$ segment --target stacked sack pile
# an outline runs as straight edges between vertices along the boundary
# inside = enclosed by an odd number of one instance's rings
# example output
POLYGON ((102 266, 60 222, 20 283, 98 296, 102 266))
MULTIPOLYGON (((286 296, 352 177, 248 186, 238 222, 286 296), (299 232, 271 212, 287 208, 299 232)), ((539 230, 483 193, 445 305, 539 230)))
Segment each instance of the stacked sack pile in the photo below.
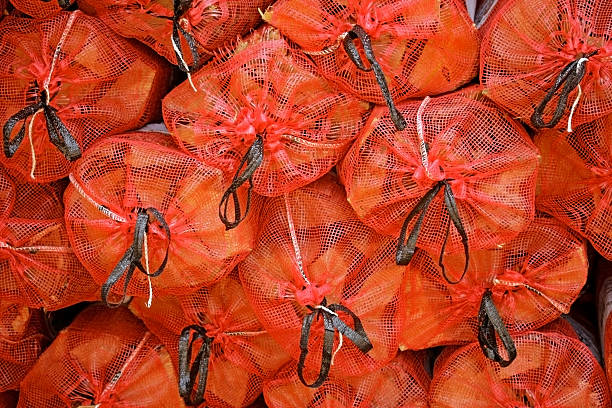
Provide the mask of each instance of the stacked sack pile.
POLYGON ((472 20, 461 0, 0 0, 0 123, 3 127, 0 182, 0 408, 239 407, 611 407, 612 348, 612 5, 606 0, 507 0, 482 2, 472 20))

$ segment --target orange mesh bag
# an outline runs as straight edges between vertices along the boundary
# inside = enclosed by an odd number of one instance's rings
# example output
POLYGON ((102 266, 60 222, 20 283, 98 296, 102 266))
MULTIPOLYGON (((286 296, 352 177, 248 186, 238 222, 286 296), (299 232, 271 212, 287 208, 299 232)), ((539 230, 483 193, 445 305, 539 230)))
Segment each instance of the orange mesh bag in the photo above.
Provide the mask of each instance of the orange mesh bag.
MULTIPOLYGON (((508 354, 513 347, 510 335, 541 327, 568 312, 586 281, 588 270, 585 244, 580 239, 555 219, 539 215, 527 228, 514 239, 497 249, 476 251, 471 254, 470 270, 461 282, 450 285, 443 276, 443 272, 434 259, 424 251, 417 250, 406 274, 404 294, 405 310, 404 330, 400 340, 401 349, 422 349, 437 346, 458 344, 479 340, 485 354, 502 364, 509 364, 514 356, 510 355, 504 361, 497 348, 496 333, 508 354)), ((453 277, 462 274, 463 262, 462 256, 454 255, 447 258, 447 272, 453 277)))
POLYGON ((529 332, 516 338, 518 357, 509 367, 500 367, 484 357, 475 342, 463 347, 448 355, 436 368, 430 389, 430 408, 546 407, 565 408, 587 407, 592 408, 611 406, 610 395, 604 372, 585 345, 575 339, 556 334, 529 332))
POLYGON ((278 373, 276 377, 264 384, 264 395, 269 408, 367 408, 371 407, 382 408, 428 408, 427 396, 430 380, 425 371, 422 363, 414 353, 404 352, 399 354, 389 363, 377 370, 357 377, 330 377, 317 389, 308 388, 303 385, 296 374, 296 363, 291 363, 278 373))
MULTIPOLYGON (((296 189, 313 181, 327 173, 345 153, 365 121, 369 105, 341 93, 327 81, 316 74, 307 57, 290 46, 274 28, 265 27, 244 40, 238 40, 233 51, 220 55, 195 76, 198 92, 194 94, 188 83, 184 83, 176 88, 164 99, 163 108, 165 121, 180 147, 194 154, 200 159, 224 171, 228 178, 235 175, 220 204, 220 217, 228 228, 234 228, 241 220, 241 209, 235 192, 248 182, 248 198, 252 190, 264 196, 276 196, 296 189)), ((248 213, 248 200, 244 214, 248 213)))
POLYGON ((60 332, 49 348, 45 351, 21 384, 20 397, 18 407, 28 408, 33 407, 53 408, 98 406, 103 407, 184 407, 176 385, 177 381, 169 354, 158 339, 152 334, 124 307, 110 310, 102 305, 94 305, 82 312, 69 327, 60 332))
POLYGON ((277 198, 268 198, 262 208, 261 229, 256 248, 239 266, 240 277, 248 298, 263 326, 298 362, 298 376, 304 384, 315 388, 321 385, 330 373, 339 377, 362 374, 380 368, 395 356, 398 346, 400 298, 399 291, 404 270, 393 263, 391 255, 395 242, 391 239, 378 235, 359 221, 347 202, 341 186, 330 175, 307 186, 277 198), (315 375, 304 374, 304 369, 315 375))
POLYGON ((537 208, 554 216, 588 239, 595 249, 606 258, 612 260, 612 185, 612 114, 604 118, 581 126, 574 132, 562 135, 554 131, 544 131, 536 135, 535 142, 541 152, 541 160, 538 177, 539 192, 536 200, 537 208))
POLYGON ((120 135, 106 138, 88 150, 80 161, 76 163, 70 176, 71 183, 64 195, 67 228, 75 253, 96 281, 102 285, 102 299, 109 305, 107 297, 111 291, 117 294, 144 297, 151 301, 153 295, 182 294, 193 292, 204 285, 210 285, 231 271, 252 249, 257 231, 256 220, 252 216, 233 232, 227 232, 217 217, 217 203, 222 195, 222 173, 173 148, 169 135, 151 132, 120 135))
POLYGON ((482 82, 487 88, 491 99, 536 128, 567 128, 568 132, 572 132, 572 127, 591 121, 612 112, 612 26, 608 23, 612 17, 612 7, 608 0, 579 1, 571 0, 539 0, 536 4, 531 0, 512 0, 506 2, 494 15, 482 42, 480 76, 482 82))
POLYGON ((58 13, 71 7, 75 0, 10 0, 10 1, 16 9, 26 14, 35 18, 46 18, 58 13))
POLYGON ((0 154, 0 159, 6 166, 17 170, 25 177, 41 182, 53 181, 68 176, 70 166, 95 139, 108 134, 137 128, 149 121, 156 112, 169 75, 169 66, 143 48, 138 48, 115 34, 99 20, 76 11, 61 13, 50 19, 36 20, 8 16, 0 24, 0 122, 3 126, 3 142, 4 154, 0 154))
POLYGON ((261 394, 263 381, 271 377, 289 358, 262 327, 246 299, 237 274, 233 273, 216 284, 179 299, 170 296, 153 303, 152 308, 147 308, 143 300, 134 300, 130 307, 165 344, 179 372, 179 391, 187 404, 215 408, 247 407, 261 394), (189 375, 194 372, 199 373, 199 377, 189 375))
POLYGON ((19 388, 20 383, 28 372, 34 365, 38 357, 48 340, 42 331, 43 326, 41 313, 37 310, 20 305, 11 303, 0 299, 0 392, 19 388))
POLYGON ((402 129, 405 123, 392 104, 411 97, 425 96, 450 91, 471 80, 476 74, 478 62, 478 41, 475 28, 468 15, 462 1, 448 0, 433 1, 427 0, 315 0, 279 0, 265 13, 264 18, 297 44, 314 60, 324 76, 337 83, 347 92, 353 93, 366 100, 380 104, 387 104, 398 128, 402 129))
POLYGON ((492 247, 510 240, 526 227, 533 218, 537 159, 537 150, 521 127, 489 104, 459 95, 451 95, 405 103, 398 108, 408 122, 405 131, 397 131, 385 109, 376 108, 358 141, 353 145, 340 167, 340 174, 345 186, 349 201, 362 221, 380 233, 399 237, 396 258, 397 264, 408 265, 416 247, 440 254, 440 265, 445 251, 457 252, 462 246, 466 257, 466 270, 469 251, 492 247))
POLYGON ((44 307, 49 310, 56 310, 86 300, 96 300, 98 286, 79 262, 71 247, 65 225, 62 201, 55 186, 20 182, 9 177, 0 168, 0 298, 6 300, 36 308, 44 307))

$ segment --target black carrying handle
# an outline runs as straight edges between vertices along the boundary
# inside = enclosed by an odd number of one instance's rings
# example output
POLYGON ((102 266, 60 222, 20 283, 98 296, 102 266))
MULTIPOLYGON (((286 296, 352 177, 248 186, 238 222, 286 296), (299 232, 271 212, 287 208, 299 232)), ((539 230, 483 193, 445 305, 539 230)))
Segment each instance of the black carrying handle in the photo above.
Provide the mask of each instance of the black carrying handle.
POLYGON ((193 0, 174 0, 174 12, 172 20, 173 24, 172 35, 172 39, 178 50, 174 50, 177 58, 177 65, 182 72, 188 73, 192 72, 198 68, 200 64, 200 59, 195 38, 180 25, 180 18, 191 6, 193 0), (188 65, 184 58, 184 54, 181 43, 179 33, 182 34, 189 48, 193 61, 192 65, 188 65), (182 61, 185 61, 184 65, 182 61))
POLYGON ((213 338, 207 336, 206 330, 203 327, 195 325, 190 325, 183 329, 179 338, 178 350, 179 378, 179 393, 187 406, 199 406, 204 402, 210 357, 213 338), (193 363, 190 368, 194 343, 198 340, 203 340, 193 363), (192 398, 192 389, 196 387, 194 396, 192 398))
POLYGON ((515 359, 517 355, 517 351, 514 342, 502 320, 496 307, 492 299, 492 292, 487 288, 482 297, 478 317, 478 342, 485 356, 489 359, 497 363, 502 367, 509 366, 515 359), (496 333, 499 337, 508 355, 508 360, 504 359, 498 351, 496 333))
POLYGON ((389 110, 391 118, 397 130, 404 130, 407 124, 403 116, 397 109, 392 99, 384 73, 376 59, 374 54, 369 36, 363 28, 358 25, 354 25, 344 38, 343 43, 344 48, 348 56, 358 69, 365 71, 373 70, 374 75, 381 90, 382 95, 389 110), (363 47, 367 59, 370 64, 371 68, 367 68, 364 64, 359 53, 354 43, 354 39, 359 39, 363 47))
POLYGON ((322 306, 335 313, 341 311, 349 315, 353 321, 354 329, 349 326, 338 316, 328 312, 327 310, 311 308, 312 312, 305 316, 303 321, 300 340, 300 355, 297 368, 298 377, 305 386, 312 388, 318 388, 327 380, 331 366, 334 339, 336 330, 352 342, 364 354, 369 352, 373 347, 369 339, 359 318, 350 309, 338 304, 332 304, 327 307, 327 300, 323 298, 322 306), (317 316, 322 316, 324 325, 324 338, 323 342, 321 366, 317 379, 313 383, 308 383, 304 377, 303 372, 307 356, 309 352, 308 345, 312 323, 317 316))
POLYGON ((101 292, 101 296, 102 300, 107 306, 112 308, 120 306, 125 300, 128 287, 131 280, 136 269, 148 276, 153 277, 159 276, 164 270, 167 264, 169 248, 171 237, 170 229, 162 214, 156 209, 151 207, 146 209, 139 209, 134 229, 134 236, 132 244, 127 250, 111 272, 106 282, 102 285, 101 292), (151 216, 161 224, 167 239, 165 251, 165 256, 161 264, 155 272, 151 273, 147 272, 141 261, 143 252, 144 237, 148 230, 148 226, 151 216), (125 279, 121 301, 115 304, 109 303, 108 296, 112 288, 125 274, 125 279))

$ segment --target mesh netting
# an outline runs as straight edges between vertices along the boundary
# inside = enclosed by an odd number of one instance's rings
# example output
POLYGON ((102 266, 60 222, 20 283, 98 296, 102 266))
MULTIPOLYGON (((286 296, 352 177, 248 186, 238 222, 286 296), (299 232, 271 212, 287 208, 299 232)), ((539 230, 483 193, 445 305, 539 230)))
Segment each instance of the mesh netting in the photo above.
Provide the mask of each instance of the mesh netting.
POLYGON ((15 8, 24 13, 35 18, 46 18, 58 13, 74 4, 76 0, 9 0, 15 8))
POLYGON ((1 392, 0 395, 0 408, 14 408, 17 406, 18 398, 18 393, 15 391, 7 391, 5 392, 1 392))
POLYGON ((70 165, 92 141, 106 134, 138 128, 154 117, 169 77, 169 66, 151 52, 133 44, 115 34, 99 20, 76 11, 61 13, 50 19, 36 20, 8 16, 0 24, 0 125, 4 126, 4 154, 0 154, 0 160, 7 166, 17 170, 26 177, 32 177, 40 183, 55 180, 68 175, 70 165))
POLYGON ((571 122, 575 126, 598 118, 612 111, 612 26, 608 23, 612 17, 612 8, 608 0, 579 1, 567 0, 517 0, 506 2, 494 15, 482 43, 480 78, 487 88, 492 99, 526 122, 530 122, 534 110, 543 100, 564 69, 572 64, 570 70, 585 76, 575 77, 573 72, 565 72, 566 83, 552 98, 543 111, 544 122, 550 122, 556 115, 558 122, 552 126, 560 128, 567 127, 572 105, 578 100, 571 122), (560 101, 563 109, 558 115, 554 114, 560 101))
MULTIPOLYGON (((35 363, 47 340, 42 332, 43 325, 41 312, 23 306, 0 300, 0 392, 12 389, 17 389, 22 380, 35 363)), ((2 405, 0 396, 0 408, 2 405)))
POLYGON ((60 333, 25 378, 21 386, 19 406, 25 408, 34 407, 57 408, 86 406, 115 407, 183 407, 178 393, 176 376, 168 353, 160 341, 145 328, 126 308, 108 309, 101 305, 94 305, 82 312, 69 327, 60 333))
POLYGON ((554 216, 587 238, 598 252, 608 259, 612 259, 612 185, 612 114, 604 118, 581 126, 574 132, 562 135, 554 131, 544 131, 535 136, 535 142, 541 153, 541 161, 538 174, 538 182, 539 192, 536 200, 538 208, 554 216))
POLYGON ((430 390, 430 408, 446 408, 533 407, 549 407, 564 408, 587 407, 609 407, 611 403, 607 382, 603 371, 586 346, 577 340, 560 335, 529 332, 515 339, 519 355, 509 367, 500 367, 483 356, 478 344, 474 343, 461 348, 449 355, 447 359, 436 367, 430 390))
POLYGON ((598 325, 600 340, 600 348, 609 384, 612 389, 612 261, 606 261, 600 258, 596 264, 594 269, 597 281, 597 297, 598 325))
MULTIPOLYGON (((147 132, 109 137, 94 145, 72 169, 71 182, 65 193, 66 219, 69 236, 76 254, 97 282, 102 284, 117 272, 121 274, 130 267, 126 264, 117 266, 130 250, 141 252, 140 264, 144 267, 136 271, 129 281, 127 295, 143 297, 190 293, 204 285, 212 284, 228 273, 253 248, 257 227, 255 216, 250 217, 234 230, 228 232, 218 218, 218 204, 222 190, 223 177, 220 171, 207 166, 170 146, 172 142, 169 136, 161 133, 147 132), (151 278, 152 292, 143 269, 153 273, 161 267, 163 271, 160 275, 151 278), (144 226, 140 224, 143 214, 148 218, 144 226)), ((116 293, 121 293, 126 277, 122 276, 111 289, 116 293)), ((131 266, 139 260, 132 259, 131 266)))
MULTIPOLYGON (((207 336, 213 338, 211 348, 204 399, 207 407, 218 408, 238 408, 247 406, 261 394, 263 381, 275 373, 282 365, 288 361, 288 357, 271 337, 263 329, 247 301, 236 273, 232 274, 213 286, 199 290, 193 294, 180 299, 169 297, 153 302, 152 307, 147 309, 144 301, 138 299, 133 301, 130 306, 137 316, 141 318, 150 330, 158 336, 166 346, 178 369, 179 339, 181 333, 187 326, 196 325, 205 329, 207 336)), ((194 357, 202 342, 197 341, 194 348, 194 357)))
MULTIPOLYGON (((588 269, 585 244, 578 237, 553 218, 538 216, 525 231, 499 249, 472 251, 469 271, 461 282, 454 285, 448 284, 442 276, 436 257, 432 257, 424 251, 418 251, 411 263, 406 275, 404 296, 405 306, 405 327, 400 342, 402 348, 419 349, 442 345, 463 343, 476 340, 479 325, 478 316, 483 293, 488 289, 492 292, 492 299, 505 325, 511 333, 522 332, 540 327, 569 311, 586 280, 588 269)), ((459 276, 463 268, 464 258, 458 255, 450 255, 446 260, 448 274, 454 277, 459 276)))
POLYGON ((342 156, 363 125, 369 105, 339 92, 326 81, 315 74, 305 55, 290 47, 275 29, 267 27, 237 42, 234 51, 219 57, 197 73, 194 79, 199 92, 195 95, 188 82, 181 84, 166 97, 163 104, 165 121, 180 146, 206 162, 221 169, 231 178, 241 161, 258 136, 263 138, 263 161, 252 177, 255 192, 268 196, 273 196, 291 191, 320 177, 331 169, 342 156))
MULTIPOLYGON (((215 50, 256 26, 261 21, 258 9, 264 10, 272 0, 191 0, 140 0, 119 2, 115 0, 78 0, 79 7, 85 12, 98 17, 121 36, 138 39, 174 64, 178 63, 172 42, 174 11, 174 3, 180 3, 184 10, 177 18, 178 25, 193 37, 201 62, 210 58, 215 50)), ((192 65, 194 61, 190 52, 183 52, 182 56, 188 65, 192 65)), ((189 46, 184 37, 179 37, 183 50, 188 50, 189 46)))
POLYGON ((288 407, 299 408, 367 408, 371 407, 382 408, 397 408, 401 407, 422 408, 428 408, 427 396, 430 380, 425 371, 422 363, 413 353, 404 352, 399 354, 390 362, 376 371, 357 377, 331 377, 320 387, 316 389, 305 387, 300 381, 296 374, 296 363, 291 363, 281 370, 274 379, 264 384, 264 395, 269 408, 284 408, 288 407))
MULTIPOLYGON (((353 146, 339 168, 351 204, 362 221, 379 232, 396 237, 416 225, 417 216, 403 226, 406 220, 440 183, 446 181, 454 196, 457 211, 464 228, 470 249, 490 248, 510 240, 526 227, 534 215, 534 200, 537 159, 537 150, 520 126, 506 118, 501 112, 480 102, 457 95, 450 95, 437 98, 404 103, 398 107, 408 123, 405 131, 396 131, 385 107, 376 108, 358 141, 353 146)), ((452 222, 443 192, 438 191, 426 209, 416 246, 439 253, 445 241, 445 232, 452 222)), ((450 228, 446 252, 455 252, 462 248, 461 236, 457 228, 450 228)))
POLYGON ((55 186, 26 183, 13 180, 0 169, 0 298, 35 308, 43 307, 50 310, 56 310, 86 300, 95 300, 98 296, 98 287, 79 262, 71 248, 65 225, 62 201, 55 186))
MULTIPOLYGON (((340 336, 335 333, 333 339, 334 356, 331 366, 331 375, 358 375, 382 366, 396 355, 398 343, 400 302, 398 293, 404 269, 395 265, 392 255, 395 245, 394 240, 378 235, 359 221, 347 202, 341 186, 329 175, 320 180, 281 197, 267 199, 262 209, 261 224, 262 229, 255 249, 239 266, 240 276, 248 298, 262 324, 275 339, 296 359, 300 356, 300 340, 303 320, 325 305, 342 305, 358 317, 373 348, 365 353, 345 335, 340 347, 340 336)), ((313 323, 307 340, 309 352, 305 361, 305 367, 316 374, 322 366, 322 350, 325 350, 323 335, 325 317, 319 316, 313 323)), ((337 311, 338 316, 351 327, 358 327, 347 311, 337 311)))
MULTIPOLYGON (((264 18, 297 44, 313 58, 323 75, 337 83, 346 91, 353 93, 366 100, 381 104, 385 103, 378 83, 372 71, 360 70, 345 52, 342 42, 355 25, 361 26, 370 37, 373 54, 385 75, 391 96, 395 101, 450 91, 469 81, 476 75, 478 62, 478 41, 475 29, 461 1, 449 0, 432 1, 426 0, 347 0, 279 0, 265 13, 264 18)), ((357 48, 365 62, 364 49, 362 42, 357 48)))

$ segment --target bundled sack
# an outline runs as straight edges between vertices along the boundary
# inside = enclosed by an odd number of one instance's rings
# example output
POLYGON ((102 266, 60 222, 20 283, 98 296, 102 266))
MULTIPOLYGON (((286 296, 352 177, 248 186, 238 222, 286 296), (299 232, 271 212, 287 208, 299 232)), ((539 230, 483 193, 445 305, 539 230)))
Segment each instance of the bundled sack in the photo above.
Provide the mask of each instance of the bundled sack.
POLYGON ((167 297, 155 302, 149 309, 143 300, 134 300, 130 307, 152 332, 156 334, 166 346, 178 371, 180 394, 188 405, 216 408, 245 407, 254 402, 261 393, 263 381, 268 379, 288 360, 288 356, 262 327, 247 301, 236 272, 216 284, 180 298, 167 297), (199 373, 199 377, 190 377, 193 372, 199 373))
POLYGON ((532 0, 505 1, 490 21, 481 46, 480 79, 489 92, 489 97, 519 118, 537 128, 566 128, 570 133, 573 127, 592 121, 612 112, 612 26, 608 23, 612 17, 612 8, 607 0, 542 0, 535 4, 532 0))
POLYGON ((315 62, 324 76, 340 85, 342 89, 374 103, 387 104, 399 129, 405 125, 392 103, 406 99, 451 91, 468 82, 476 75, 478 60, 478 41, 475 29, 461 1, 451 0, 432 1, 428 0, 315 0, 278 0, 264 15, 264 19, 276 27, 285 35, 300 46, 315 62))
POLYGON ((543 131, 535 136, 535 142, 541 153, 541 160, 538 177, 539 190, 536 201, 539 209, 552 215, 588 239, 595 249, 606 258, 612 260, 612 185, 612 114, 604 118, 581 126, 569 135, 554 131, 543 131))
MULTIPOLYGON (((43 318, 41 313, 37 310, 3 300, 0 301, 0 392, 18 388, 24 377, 34 365, 43 348, 49 340, 43 332, 43 318)), ((2 394, 0 394, 0 406, 2 406, 2 394)))
POLYGON ((61 11, 66 10, 72 6, 77 1, 73 0, 10 0, 10 1, 16 9, 26 14, 35 18, 41 18, 39 19, 50 17, 61 12, 61 11))
POLYGON ((463 249, 468 266, 469 251, 492 247, 508 241, 525 229, 534 216, 534 200, 538 152, 522 127, 490 105, 465 96, 452 94, 433 99, 407 102, 398 107, 408 123, 404 131, 397 131, 384 107, 376 108, 360 137, 350 150, 340 167, 340 174, 346 189, 349 201, 362 221, 380 233, 399 238, 396 254, 396 263, 404 265, 410 262, 416 247, 440 254, 440 265, 445 251, 452 253, 463 249))
POLYGON ((98 298, 98 287, 76 257, 69 241, 64 219, 64 210, 57 186, 28 183, 8 176, 4 170, 0 170, 0 298, 34 308, 44 307, 49 310, 56 310, 86 300, 94 300, 98 298))
POLYGON ((250 217, 235 230, 227 232, 218 218, 218 203, 222 192, 223 178, 221 172, 204 164, 176 149, 168 135, 152 132, 136 133, 107 137, 88 150, 82 159, 76 163, 70 176, 71 183, 64 195, 67 228, 75 253, 96 281, 102 285, 101 298, 110 305, 109 292, 147 298, 150 304, 153 295, 186 294, 217 281, 231 271, 253 248, 258 226, 254 217, 250 217))
POLYGON ((221 219, 228 228, 234 228, 248 212, 251 190, 265 196, 276 196, 292 191, 313 181, 327 173, 343 156, 366 120, 369 104, 357 100, 338 91, 327 81, 317 75, 305 55, 288 44, 274 28, 265 27, 243 40, 238 40, 233 50, 220 55, 194 77, 199 92, 195 95, 186 82, 178 86, 162 101, 165 122, 181 148, 192 153, 205 162, 222 170, 228 179, 229 184, 219 208, 221 219), (241 204, 236 193, 240 190, 248 190, 246 204, 241 204), (247 183, 249 188, 239 188, 247 183))
MULTIPOLYGON (((448 284, 435 258, 418 249, 406 274, 404 294, 405 310, 404 328, 400 341, 400 347, 404 349, 423 349, 437 346, 460 344, 478 340, 485 354, 501 364, 510 364, 514 355, 512 337, 517 333, 538 328, 569 312, 570 307, 579 295, 588 275, 588 264, 585 245, 582 240, 554 219, 540 215, 517 237, 499 248, 472 252, 470 268, 461 283, 448 284), (500 345, 498 350, 496 334, 500 339, 500 345)), ((447 272, 453 279, 462 274, 463 260, 460 255, 447 257, 447 272)))
POLYGON ((436 368, 430 389, 430 408, 539 407, 571 408, 582 407, 596 408, 611 406, 610 395, 604 372, 586 346, 579 341, 559 334, 527 332, 516 339, 518 357, 509 367, 501 367, 485 358, 480 351, 477 343, 472 343, 444 356, 444 360, 436 363, 436 368))
POLYGON ((0 24, 0 122, 3 126, 3 142, 4 154, 0 154, 0 162, 37 182, 53 181, 68 176, 70 166, 95 139, 108 134, 138 128, 153 118, 159 107, 159 100, 166 88, 169 76, 169 67, 160 59, 116 35, 99 20, 76 11, 61 13, 50 19, 36 20, 7 16, 0 24))
POLYGON ((390 362, 376 371, 355 377, 330 377, 317 389, 308 388, 303 385, 296 374, 296 363, 290 363, 277 374, 275 378, 264 384, 264 395, 269 408, 314 408, 319 407, 354 408, 368 407, 389 408, 409 407, 414 408, 428 408, 427 397, 430 380, 416 354, 409 352, 404 352, 399 354, 390 362))
POLYGON ((35 407, 55 408, 96 406, 101 407, 185 407, 178 393, 177 379, 168 353, 159 340, 152 334, 125 308, 109 309, 101 305, 92 305, 79 315, 69 327, 61 331, 22 382, 18 407, 28 408, 35 407))
POLYGON ((399 291, 404 269, 394 264, 391 255, 396 243, 391 239, 378 235, 359 221, 347 202, 342 187, 329 175, 320 180, 280 197, 266 199, 261 212, 261 230, 256 248, 239 266, 240 277, 247 297, 263 326, 298 363, 297 367, 299 379, 311 388, 321 386, 329 374, 341 377, 359 375, 380 368, 394 357, 397 352, 401 310, 399 291))
POLYGON ((150 47, 189 75, 200 67, 204 62, 210 58, 215 50, 256 26, 260 21, 259 9, 265 9, 272 0, 142 0, 128 1, 106 0, 78 0, 79 7, 85 12, 98 17, 113 30, 121 36, 139 40, 150 47))

